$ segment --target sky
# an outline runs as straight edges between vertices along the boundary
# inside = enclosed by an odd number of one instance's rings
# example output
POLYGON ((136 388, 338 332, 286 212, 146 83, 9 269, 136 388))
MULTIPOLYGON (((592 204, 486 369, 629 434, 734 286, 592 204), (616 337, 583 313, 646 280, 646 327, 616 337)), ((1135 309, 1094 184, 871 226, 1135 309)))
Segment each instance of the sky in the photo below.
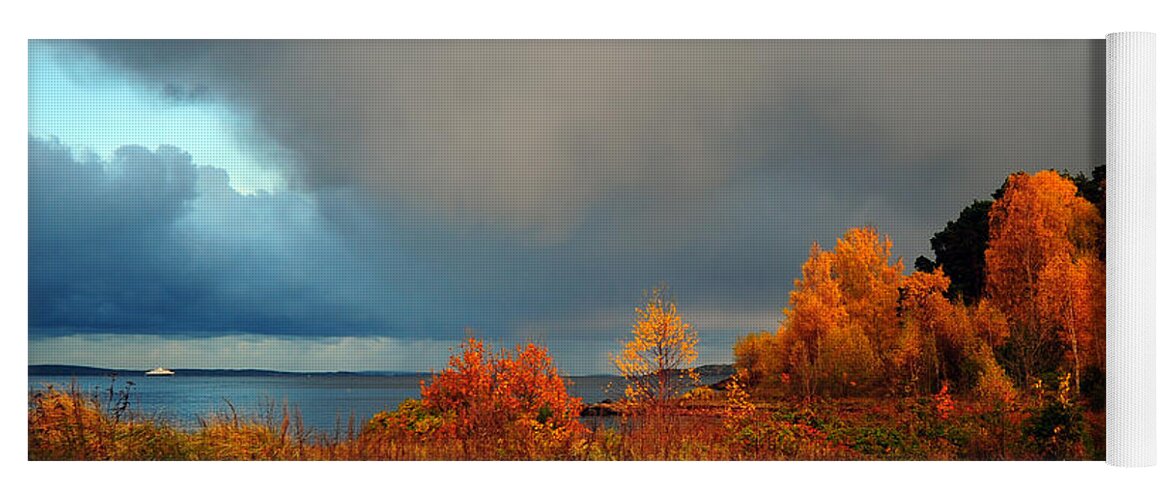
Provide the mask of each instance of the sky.
POLYGON ((427 371, 440 368, 469 328, 499 347, 532 340, 547 345, 563 373, 612 373, 607 354, 620 350, 644 290, 666 283, 700 336, 700 363, 730 363, 732 342, 748 332, 775 329, 812 242, 828 246, 849 227, 869 225, 888 235, 907 264, 930 252, 929 238, 974 199, 988 197, 1010 172, 1051 168, 1085 172, 1104 162, 1104 45, 1101 40, 943 41, 178 41, 29 41, 29 361, 123 368, 259 368, 302 371, 369 370, 427 371))

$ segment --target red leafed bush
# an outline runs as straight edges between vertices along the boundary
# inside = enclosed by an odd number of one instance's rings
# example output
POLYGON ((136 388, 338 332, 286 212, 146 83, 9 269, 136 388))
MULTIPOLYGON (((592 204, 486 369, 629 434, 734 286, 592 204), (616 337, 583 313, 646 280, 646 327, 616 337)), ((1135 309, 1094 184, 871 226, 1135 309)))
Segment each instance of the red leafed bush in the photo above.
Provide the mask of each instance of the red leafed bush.
POLYGON ((564 382, 546 349, 531 343, 495 353, 486 348, 484 342, 469 337, 463 344, 462 351, 450 358, 448 368, 437 374, 429 384, 424 383, 421 390, 422 406, 427 412, 440 417, 443 422, 434 433, 459 440, 471 456, 483 458, 566 458, 579 444, 586 429, 577 421, 582 405, 580 399, 569 396, 564 382))

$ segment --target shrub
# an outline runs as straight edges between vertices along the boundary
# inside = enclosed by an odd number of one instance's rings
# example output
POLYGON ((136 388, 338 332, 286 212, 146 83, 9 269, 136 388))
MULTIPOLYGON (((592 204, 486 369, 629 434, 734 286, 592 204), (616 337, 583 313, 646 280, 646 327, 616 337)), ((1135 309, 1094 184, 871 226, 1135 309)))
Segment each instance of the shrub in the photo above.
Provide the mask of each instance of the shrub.
POLYGON ((462 352, 450 358, 448 368, 437 374, 429 385, 424 383, 421 389, 422 403, 405 403, 391 420, 398 425, 416 433, 458 440, 472 458, 529 459, 564 457, 571 451, 586 429, 577 419, 582 406, 579 398, 571 398, 546 349, 530 343, 511 352, 492 353, 478 339, 470 338, 463 344, 462 352))
POLYGON ((1016 391, 1004 370, 995 360, 990 352, 985 351, 978 359, 982 367, 973 391, 977 398, 983 402, 995 405, 1008 405, 1013 403, 1017 396, 1016 391))
POLYGON ((810 412, 792 416, 761 411, 750 399, 739 380, 746 376, 740 371, 728 384, 727 399, 723 417, 726 438, 729 443, 731 458, 742 459, 788 459, 811 460, 834 458, 841 458, 844 450, 828 439, 826 433, 816 427, 817 420, 810 412))
POLYGON ((683 400, 700 401, 709 401, 715 399, 717 393, 713 389, 707 386, 700 386, 692 389, 683 395, 683 400))
POLYGON ((1070 375, 1066 374, 1061 378, 1057 392, 1045 395, 1044 404, 1031 410, 1024 427, 1025 434, 1033 448, 1042 458, 1059 460, 1080 459, 1085 456, 1086 427, 1083 408, 1070 396, 1070 375))

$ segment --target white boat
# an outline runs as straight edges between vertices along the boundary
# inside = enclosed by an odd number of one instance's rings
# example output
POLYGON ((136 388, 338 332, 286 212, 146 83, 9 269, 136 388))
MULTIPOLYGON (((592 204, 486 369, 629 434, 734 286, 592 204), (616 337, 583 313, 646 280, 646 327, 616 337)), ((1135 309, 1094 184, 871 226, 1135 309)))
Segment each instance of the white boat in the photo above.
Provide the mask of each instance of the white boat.
POLYGON ((145 373, 146 376, 171 376, 176 373, 163 367, 158 367, 145 373))

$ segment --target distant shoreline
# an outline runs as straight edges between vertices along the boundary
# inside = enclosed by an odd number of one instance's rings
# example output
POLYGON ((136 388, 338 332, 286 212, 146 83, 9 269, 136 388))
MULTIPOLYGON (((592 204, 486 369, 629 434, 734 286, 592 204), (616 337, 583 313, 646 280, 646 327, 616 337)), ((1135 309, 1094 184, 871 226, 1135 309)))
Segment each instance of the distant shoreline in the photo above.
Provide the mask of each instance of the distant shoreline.
MULTIPOLYGON (((254 369, 197 369, 175 368, 176 375, 201 376, 265 376, 269 377, 292 376, 419 376, 423 377, 430 376, 429 372, 362 371, 358 372, 341 371, 321 372, 300 372, 254 369)), ((118 369, 73 365, 59 365, 42 364, 28 366, 28 376, 107 376, 144 375, 147 370, 131 369, 118 369)))
MULTIPOLYGON (((433 372, 385 371, 348 371, 302 372, 256 369, 201 369, 171 368, 179 376, 246 376, 269 377, 304 376, 411 376, 430 377, 433 372)), ((102 368, 77 365, 37 364, 28 366, 28 376, 111 376, 144 375, 147 369, 124 369, 102 368)), ((735 372, 731 364, 708 364, 697 367, 696 371, 703 377, 713 376, 721 378, 725 378, 735 372)), ((611 374, 590 374, 586 375, 563 375, 570 378, 605 377, 619 377, 611 374)))

